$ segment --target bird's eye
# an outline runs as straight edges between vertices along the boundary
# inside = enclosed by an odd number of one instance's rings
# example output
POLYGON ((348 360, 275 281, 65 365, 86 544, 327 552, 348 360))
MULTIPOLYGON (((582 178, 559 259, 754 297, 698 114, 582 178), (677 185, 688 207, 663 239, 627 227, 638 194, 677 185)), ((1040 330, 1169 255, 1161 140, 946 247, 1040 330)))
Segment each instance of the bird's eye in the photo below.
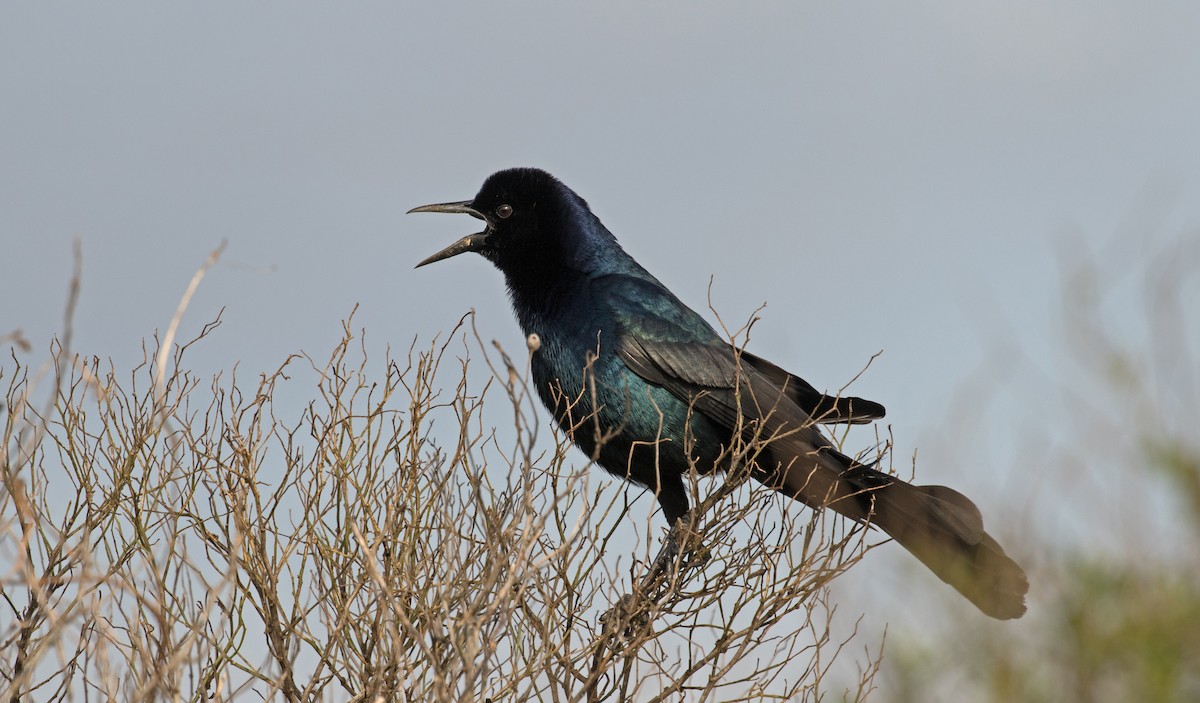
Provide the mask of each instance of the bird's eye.
POLYGON ((513 214, 513 209, 510 205, 502 204, 496 208, 495 213, 500 219, 505 219, 509 217, 513 214))

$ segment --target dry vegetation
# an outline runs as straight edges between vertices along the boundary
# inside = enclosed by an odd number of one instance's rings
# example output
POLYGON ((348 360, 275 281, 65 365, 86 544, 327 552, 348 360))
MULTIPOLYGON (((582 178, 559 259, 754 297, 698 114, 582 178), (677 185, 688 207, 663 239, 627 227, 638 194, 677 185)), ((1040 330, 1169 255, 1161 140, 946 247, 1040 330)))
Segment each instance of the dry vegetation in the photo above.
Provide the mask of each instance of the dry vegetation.
MULTIPOLYGON (((398 355, 374 354, 349 321, 328 355, 290 357, 277 369, 249 380, 230 371, 207 380, 188 373, 188 354, 218 327, 214 320, 183 345, 174 341, 188 298, 217 254, 198 272, 166 332, 145 349, 143 364, 127 370, 71 350, 73 287, 63 334, 46 359, 36 358, 19 330, 3 335, 0 481, 0 700, 609 701, 863 700, 1190 701, 1200 696, 1200 551, 1200 464, 1194 284, 1200 250, 1180 245, 1137 269, 1124 258, 1113 272, 1092 261, 1066 267, 1064 316, 1074 368, 1062 380, 1065 412, 1046 402, 1046 427, 1078 424, 1073 443, 1054 453, 1043 436, 1023 436, 1041 475, 1029 508, 1039 516, 1081 516, 1104 551, 1036 536, 1015 552, 1029 554, 1033 589, 1030 615, 1004 628, 946 617, 915 632, 891 631, 885 660, 873 641, 849 651, 831 633, 826 584, 864 554, 864 532, 822 517, 739 479, 693 480, 702 502, 682 550, 654 567, 662 530, 648 502, 591 466, 550 431, 526 384, 527 353, 511 357, 476 338, 468 319, 446 337, 398 355), (1122 277, 1141 285, 1146 336, 1132 342, 1113 327, 1103 292, 1122 277)), ((757 450, 752 443, 736 448, 742 463, 757 450)))
POLYGON ((525 384, 525 364, 484 346, 464 323, 443 341, 416 346, 401 356, 368 360, 367 346, 348 321, 331 353, 319 359, 296 355, 249 382, 232 371, 204 380, 187 371, 187 354, 220 324, 214 320, 184 345, 172 341, 200 270, 168 331, 145 350, 144 363, 127 370, 71 350, 69 327, 47 360, 27 361, 15 335, 0 380, 5 388, 0 523, 1 606, 0 693, 4 700, 372 701, 813 700, 826 695, 858 701, 870 691, 879 660, 866 656, 859 681, 827 693, 824 675, 846 642, 831 641, 825 584, 862 557, 864 533, 839 521, 832 525, 799 506, 781 511, 768 491, 731 479, 697 481, 702 502, 684 550, 663 571, 650 568, 650 557, 662 535, 644 501, 630 511, 631 495, 550 435, 525 384), (467 361, 490 364, 492 379, 473 389, 467 361), (303 408, 278 401, 284 386, 309 398, 303 408))

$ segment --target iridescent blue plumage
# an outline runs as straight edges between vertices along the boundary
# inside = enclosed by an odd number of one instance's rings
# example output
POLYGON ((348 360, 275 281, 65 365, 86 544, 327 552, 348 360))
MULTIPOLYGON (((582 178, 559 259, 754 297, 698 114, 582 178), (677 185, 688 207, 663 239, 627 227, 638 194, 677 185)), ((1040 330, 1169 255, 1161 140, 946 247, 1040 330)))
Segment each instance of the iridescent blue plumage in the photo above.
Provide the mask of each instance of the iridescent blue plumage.
POLYGON ((758 456, 751 475, 782 493, 816 508, 829 507, 846 516, 880 527, 988 614, 1001 619, 1021 616, 1028 584, 1022 571, 984 530, 978 509, 960 493, 941 486, 914 486, 855 461, 836 450, 817 427, 817 423, 868 422, 883 416, 883 407, 867 400, 826 396, 801 379, 759 357, 734 349, 698 314, 685 305, 622 249, 582 198, 549 174, 535 169, 509 169, 490 176, 472 201, 421 207, 415 211, 464 212, 486 221, 485 231, 466 237, 421 264, 469 251, 479 252, 502 271, 518 321, 526 334, 538 334, 542 343, 532 358, 532 377, 540 397, 575 443, 604 469, 654 490, 671 524, 689 509, 683 478, 693 466, 700 473, 725 470, 725 452, 737 434, 774 437, 758 456))

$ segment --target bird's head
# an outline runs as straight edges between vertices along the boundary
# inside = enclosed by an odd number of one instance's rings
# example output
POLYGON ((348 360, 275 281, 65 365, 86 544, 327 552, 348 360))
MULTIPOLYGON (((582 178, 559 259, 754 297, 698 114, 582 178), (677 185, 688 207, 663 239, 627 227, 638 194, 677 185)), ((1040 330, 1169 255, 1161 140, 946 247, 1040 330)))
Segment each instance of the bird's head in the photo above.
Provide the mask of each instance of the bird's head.
POLYGON ((467 252, 478 252, 508 274, 519 268, 569 263, 581 249, 581 238, 573 236, 576 230, 595 221, 584 200, 544 170, 530 168, 514 168, 497 172, 488 178, 472 200, 428 205, 413 208, 409 213, 432 212, 468 214, 486 223, 483 231, 468 235, 420 262, 419 267, 467 252))

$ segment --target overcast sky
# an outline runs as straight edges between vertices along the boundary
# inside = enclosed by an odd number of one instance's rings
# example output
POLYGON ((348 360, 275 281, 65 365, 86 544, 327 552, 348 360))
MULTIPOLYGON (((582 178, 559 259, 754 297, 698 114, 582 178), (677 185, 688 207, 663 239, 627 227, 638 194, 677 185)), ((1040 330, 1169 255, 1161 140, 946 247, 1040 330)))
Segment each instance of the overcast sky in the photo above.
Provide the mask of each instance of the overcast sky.
MULTIPOLYGON (((127 366, 141 357, 141 340, 165 327, 193 271, 222 240, 229 246, 195 298, 180 334, 194 333, 223 307, 225 325, 191 357, 202 372, 240 366, 245 374, 273 368, 293 351, 327 354, 353 306, 372 343, 407 348, 414 336, 426 341, 475 307, 483 337, 521 346, 499 274, 473 256, 414 271, 412 265, 474 227, 470 218, 403 214, 417 204, 470 198, 488 173, 516 164, 545 167, 581 194, 631 253, 684 300, 704 310, 711 277, 713 303, 725 319, 738 322, 766 302, 751 348, 822 387, 841 387, 878 351, 885 352, 853 389, 888 406, 902 467, 919 447, 921 481, 951 484, 979 501, 991 526, 1026 520, 1031 485, 1045 468, 1022 462, 1016 435, 1047 420, 1045 390, 1066 364, 1061 334, 1062 262, 1087 251, 1113 269, 1177 248, 1195 253, 1200 211, 1200 3, 957 1, 903 3, 711 2, 299 3, 5 3, 0 9, 0 335, 20 327, 40 360, 60 328, 74 237, 82 241, 84 268, 74 347, 127 366), (977 458, 961 460, 966 435, 977 458)), ((1186 308, 1200 318, 1194 284, 1186 308)))

